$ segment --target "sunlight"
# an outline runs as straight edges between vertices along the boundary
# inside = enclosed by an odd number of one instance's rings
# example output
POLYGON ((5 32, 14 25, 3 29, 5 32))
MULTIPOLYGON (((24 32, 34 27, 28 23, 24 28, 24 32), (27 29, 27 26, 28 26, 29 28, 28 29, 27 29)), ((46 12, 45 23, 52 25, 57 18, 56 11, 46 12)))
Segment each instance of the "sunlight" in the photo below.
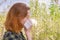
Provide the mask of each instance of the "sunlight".
POLYGON ((33 25, 37 26, 37 20, 35 19, 29 19, 31 20, 33 25))

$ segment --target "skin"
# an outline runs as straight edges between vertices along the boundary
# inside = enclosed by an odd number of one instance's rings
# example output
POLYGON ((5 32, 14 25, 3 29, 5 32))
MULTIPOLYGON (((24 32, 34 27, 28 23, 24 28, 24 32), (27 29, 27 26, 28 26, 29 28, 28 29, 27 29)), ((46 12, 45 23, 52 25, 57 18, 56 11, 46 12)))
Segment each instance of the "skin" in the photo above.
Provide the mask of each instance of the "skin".
MULTIPOLYGON (((24 30, 27 37, 27 40, 32 40, 32 38, 30 32, 31 27, 28 29, 27 29, 24 27, 24 30)), ((28 13, 26 17, 25 18, 21 20, 21 22, 24 26, 24 24, 26 21, 27 20, 29 20, 30 16, 29 12, 30 13, 29 9, 27 12, 28 13)), ((32 26, 32 25, 31 24, 31 26, 32 26)))

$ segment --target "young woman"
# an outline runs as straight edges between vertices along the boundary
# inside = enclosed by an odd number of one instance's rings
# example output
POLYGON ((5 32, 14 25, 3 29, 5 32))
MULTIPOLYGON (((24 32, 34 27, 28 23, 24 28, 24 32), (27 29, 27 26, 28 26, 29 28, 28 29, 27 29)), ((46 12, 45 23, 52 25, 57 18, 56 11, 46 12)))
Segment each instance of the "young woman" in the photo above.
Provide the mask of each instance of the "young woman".
POLYGON ((29 17, 29 9, 30 9, 26 4, 22 3, 17 3, 13 5, 10 9, 7 15, 7 17, 5 23, 5 29, 7 30, 4 35, 3 38, 3 40, 26 40, 21 30, 22 30, 23 27, 27 38, 27 40, 32 40, 32 38, 30 34, 30 29, 32 25, 30 20, 29 17))

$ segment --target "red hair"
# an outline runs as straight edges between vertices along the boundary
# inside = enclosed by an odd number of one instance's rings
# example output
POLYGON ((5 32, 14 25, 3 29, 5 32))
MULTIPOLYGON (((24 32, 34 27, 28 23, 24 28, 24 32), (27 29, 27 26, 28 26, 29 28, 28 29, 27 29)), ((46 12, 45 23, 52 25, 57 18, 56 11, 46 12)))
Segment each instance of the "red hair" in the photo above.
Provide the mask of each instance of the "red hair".
POLYGON ((8 30, 14 32, 19 33, 23 27, 23 26, 20 22, 19 17, 24 18, 27 16, 27 10, 31 9, 25 4, 23 3, 17 3, 13 5, 10 9, 7 15, 6 21, 5 22, 5 26, 6 30, 8 30))

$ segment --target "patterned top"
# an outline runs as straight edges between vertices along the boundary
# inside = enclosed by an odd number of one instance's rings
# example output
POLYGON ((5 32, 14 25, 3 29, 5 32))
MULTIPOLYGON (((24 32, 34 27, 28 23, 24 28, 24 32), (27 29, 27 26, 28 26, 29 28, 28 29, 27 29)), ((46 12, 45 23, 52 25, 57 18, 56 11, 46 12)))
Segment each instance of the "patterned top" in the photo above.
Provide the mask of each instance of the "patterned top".
POLYGON ((11 31, 7 31, 7 33, 6 31, 3 37, 3 40, 26 40, 25 37, 24 37, 22 32, 19 33, 21 34, 12 33, 11 31))

